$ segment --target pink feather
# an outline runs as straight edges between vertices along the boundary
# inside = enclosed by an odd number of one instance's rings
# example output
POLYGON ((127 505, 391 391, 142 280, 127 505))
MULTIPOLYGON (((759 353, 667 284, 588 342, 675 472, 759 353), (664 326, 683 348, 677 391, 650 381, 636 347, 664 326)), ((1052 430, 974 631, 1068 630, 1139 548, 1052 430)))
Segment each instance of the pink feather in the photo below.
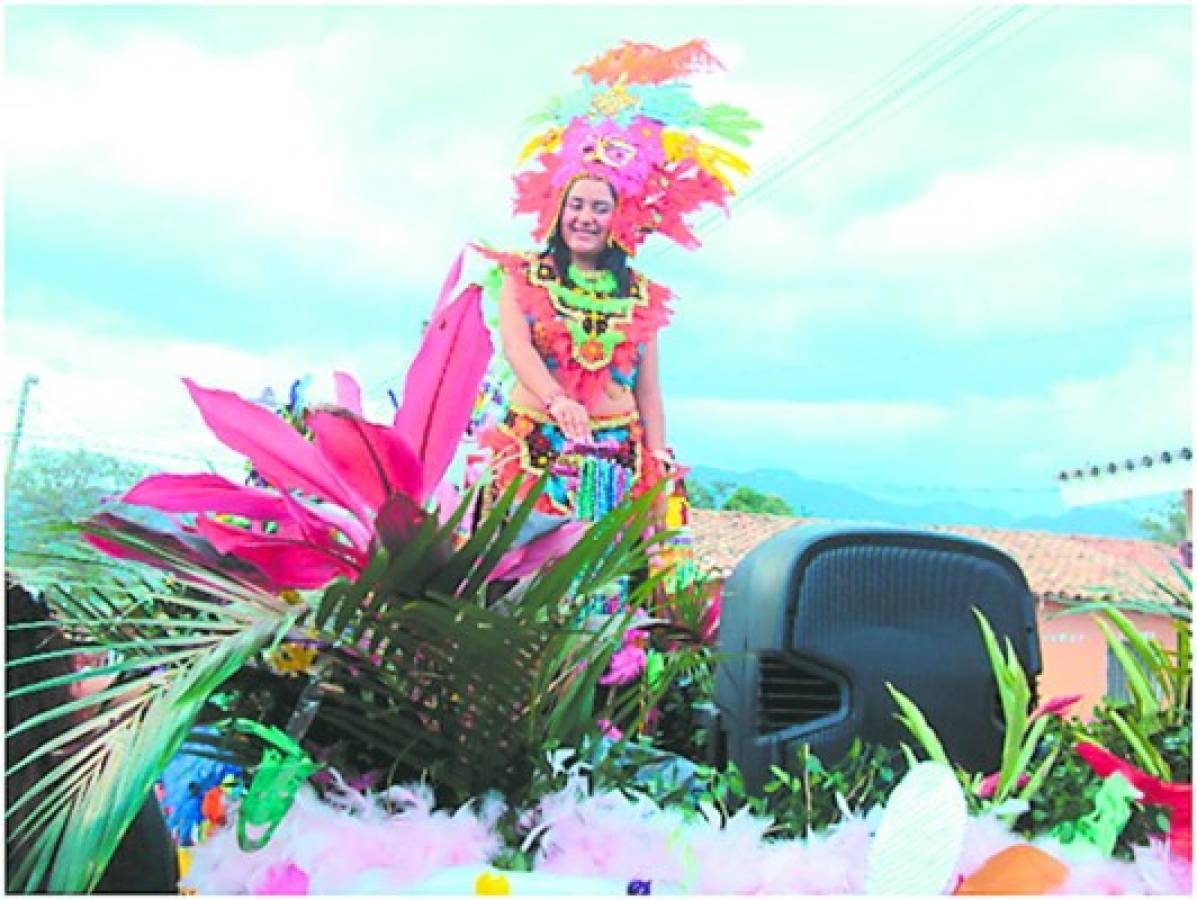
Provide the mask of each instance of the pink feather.
MULTIPOLYGON (((617 793, 586 795, 575 784, 540 801, 536 817, 543 827, 534 871, 541 873, 594 876, 627 882, 634 878, 651 880, 654 893, 830 895, 862 894, 871 838, 869 824, 858 816, 825 831, 789 841, 764 838, 769 822, 742 811, 725 823, 683 816, 677 809, 662 809, 645 799, 631 800, 617 793)), ((234 894, 287 884, 299 890, 304 872, 311 894, 395 893, 449 867, 485 864, 500 848, 494 813, 470 804, 453 813, 435 810, 426 784, 370 796, 346 790, 332 802, 320 802, 309 788, 303 789, 272 841, 261 852, 243 853, 237 846, 234 828, 225 827, 192 851, 192 865, 183 885, 205 894, 234 894)), ((1192 867, 1169 856, 1162 842, 1136 849, 1134 862, 1101 858, 1044 838, 1033 842, 1069 867, 1069 878, 1061 893, 1190 895, 1192 867)), ((969 819, 955 877, 971 874, 998 851, 1024 840, 990 814, 969 819)))
POLYGON ((293 863, 282 865, 275 865, 267 869, 249 886, 251 894, 264 896, 269 895, 308 895, 310 886, 310 878, 307 873, 293 863))

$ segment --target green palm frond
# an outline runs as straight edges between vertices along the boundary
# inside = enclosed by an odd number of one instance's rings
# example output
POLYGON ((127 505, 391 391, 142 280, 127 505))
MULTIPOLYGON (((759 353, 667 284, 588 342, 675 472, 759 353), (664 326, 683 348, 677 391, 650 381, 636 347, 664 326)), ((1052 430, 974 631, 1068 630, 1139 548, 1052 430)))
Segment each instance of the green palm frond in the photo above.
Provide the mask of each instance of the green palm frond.
MULTIPOLYGON (((88 639, 78 650, 54 651, 62 655, 102 648, 109 654, 106 665, 19 690, 49 690, 103 674, 116 677, 112 686, 16 724, 8 735, 68 721, 52 741, 10 764, 9 773, 36 767, 47 769, 8 807, 8 851, 23 860, 15 885, 79 892, 94 886, 154 782, 219 689, 221 722, 243 715, 250 685, 276 678, 258 661, 262 652, 297 637, 314 642, 319 658, 304 695, 316 700, 310 741, 322 734, 390 772, 427 775, 459 801, 493 787, 518 793, 526 769, 545 745, 574 745, 594 730, 601 679, 637 606, 648 607, 657 578, 642 579, 627 613, 584 622, 580 613, 588 597, 625 575, 646 571, 654 538, 646 538, 656 491, 627 501, 594 525, 570 551, 495 601, 488 579, 531 514, 543 481, 520 502, 514 486, 456 550, 453 538, 469 500, 443 525, 433 517, 413 518, 409 533, 378 549, 358 579, 337 581, 293 604, 250 583, 241 571, 213 562, 196 563, 155 542, 151 533, 87 525, 88 530, 141 555, 187 586, 173 586, 156 574, 139 577, 118 567, 90 582, 85 578, 47 593, 63 630, 88 639)), ((608 711, 614 721, 641 723, 651 696, 608 711)), ((680 657, 650 690, 659 694, 686 664, 680 657)), ((218 734, 209 744, 236 738, 218 734)))
MULTIPOLYGON (((106 675, 116 680, 103 691, 58 705, 13 726, 5 735, 8 740, 38 728, 58 724, 62 732, 18 759, 9 759, 8 777, 32 768, 36 778, 19 797, 12 798, 6 811, 8 852, 21 861, 14 878, 14 889, 77 893, 93 890, 122 837, 166 763, 182 744, 208 696, 260 650, 290 629, 298 611, 268 594, 247 594, 185 603, 192 615, 175 618, 139 615, 154 598, 143 593, 144 584, 132 583, 122 600, 109 583, 103 596, 81 599, 81 593, 60 591, 49 599, 61 605, 63 626, 102 638, 119 633, 123 639, 79 649, 105 648, 113 661, 100 667, 54 678, 8 692, 10 698, 66 687, 75 682, 106 675)), ((9 662, 9 667, 26 666, 74 652, 58 650, 9 662)))

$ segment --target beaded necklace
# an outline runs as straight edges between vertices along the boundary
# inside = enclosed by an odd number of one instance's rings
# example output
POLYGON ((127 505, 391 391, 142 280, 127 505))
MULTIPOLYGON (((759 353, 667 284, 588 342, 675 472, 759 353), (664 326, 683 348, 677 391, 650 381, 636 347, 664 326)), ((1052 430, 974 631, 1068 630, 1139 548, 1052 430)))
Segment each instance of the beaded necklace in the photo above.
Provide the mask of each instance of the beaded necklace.
POLYGON ((612 296, 619 286, 615 277, 610 271, 586 272, 571 264, 568 274, 576 286, 571 288, 556 280, 544 282, 554 308, 561 316, 570 336, 572 358, 587 371, 596 371, 610 364, 615 348, 627 338, 626 333, 618 326, 630 324, 635 304, 643 302, 641 291, 635 291, 632 296, 622 297, 612 296))

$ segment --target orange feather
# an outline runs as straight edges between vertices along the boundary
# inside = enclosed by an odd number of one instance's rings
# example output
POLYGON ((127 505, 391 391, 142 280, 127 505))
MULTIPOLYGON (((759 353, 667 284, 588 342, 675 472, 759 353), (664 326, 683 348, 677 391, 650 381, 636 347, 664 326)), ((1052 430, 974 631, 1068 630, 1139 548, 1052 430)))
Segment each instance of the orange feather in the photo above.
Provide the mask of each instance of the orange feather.
POLYGON ((710 52, 704 40, 695 39, 667 51, 652 44, 625 41, 592 62, 575 70, 576 74, 587 73, 594 83, 614 84, 622 75, 627 83, 659 83, 703 69, 722 68, 722 64, 710 52))

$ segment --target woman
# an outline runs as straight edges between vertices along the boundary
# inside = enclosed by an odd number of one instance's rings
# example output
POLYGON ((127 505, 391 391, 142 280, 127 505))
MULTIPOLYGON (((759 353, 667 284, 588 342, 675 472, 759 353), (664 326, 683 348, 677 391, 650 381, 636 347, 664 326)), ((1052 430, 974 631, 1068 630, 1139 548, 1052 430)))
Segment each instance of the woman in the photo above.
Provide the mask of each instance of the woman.
POLYGON ((660 385, 657 332, 668 322, 670 292, 628 266, 628 261, 649 234, 660 233, 690 248, 698 244, 683 218, 707 204, 725 205, 732 188, 722 166, 746 173, 746 162, 723 148, 699 141, 683 129, 697 125, 736 143, 748 144, 745 132, 760 126, 740 110, 723 104, 704 108, 691 98, 685 75, 718 65, 700 40, 669 50, 626 42, 580 70, 585 77, 579 92, 554 102, 542 116, 551 126, 528 143, 521 160, 535 154, 538 168, 516 175, 516 211, 538 215, 534 238, 548 242, 540 253, 507 253, 478 248, 497 264, 499 328, 503 351, 516 379, 500 420, 477 439, 496 475, 490 502, 518 475, 524 475, 523 493, 547 470, 551 476, 536 508, 541 512, 591 520, 599 518, 629 493, 639 495, 676 469, 667 441, 660 385))

